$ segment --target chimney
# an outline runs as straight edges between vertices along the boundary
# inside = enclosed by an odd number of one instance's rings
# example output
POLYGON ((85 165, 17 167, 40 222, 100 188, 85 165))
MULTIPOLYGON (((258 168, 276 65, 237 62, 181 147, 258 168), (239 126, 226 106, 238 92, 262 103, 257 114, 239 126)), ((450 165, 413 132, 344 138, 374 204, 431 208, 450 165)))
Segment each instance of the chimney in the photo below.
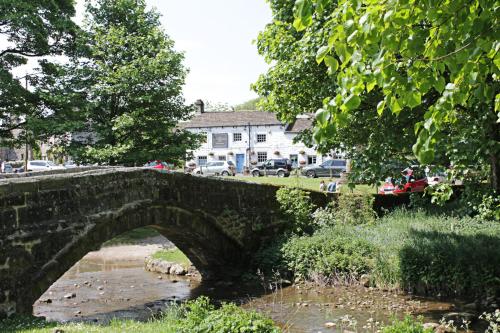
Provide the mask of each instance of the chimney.
POLYGON ((196 113, 196 114, 200 114, 204 113, 204 102, 200 99, 199 99, 193 104, 195 105, 196 113))

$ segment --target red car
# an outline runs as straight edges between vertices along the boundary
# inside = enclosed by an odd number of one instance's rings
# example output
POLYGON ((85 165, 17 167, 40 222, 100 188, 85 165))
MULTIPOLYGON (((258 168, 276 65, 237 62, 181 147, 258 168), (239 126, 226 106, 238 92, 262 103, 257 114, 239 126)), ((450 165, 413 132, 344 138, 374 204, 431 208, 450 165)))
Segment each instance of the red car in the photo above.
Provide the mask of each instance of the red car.
POLYGON ((158 160, 154 160, 156 161, 150 161, 143 166, 146 167, 168 172, 171 168, 170 167, 166 162, 158 160))
POLYGON ((385 182, 379 191, 379 194, 392 194, 397 195, 402 193, 417 192, 423 192, 428 185, 427 179, 428 178, 424 176, 420 177, 419 175, 412 174, 408 177, 401 177, 397 182, 391 177, 387 178, 385 182), (409 179, 409 181, 406 180, 409 179))

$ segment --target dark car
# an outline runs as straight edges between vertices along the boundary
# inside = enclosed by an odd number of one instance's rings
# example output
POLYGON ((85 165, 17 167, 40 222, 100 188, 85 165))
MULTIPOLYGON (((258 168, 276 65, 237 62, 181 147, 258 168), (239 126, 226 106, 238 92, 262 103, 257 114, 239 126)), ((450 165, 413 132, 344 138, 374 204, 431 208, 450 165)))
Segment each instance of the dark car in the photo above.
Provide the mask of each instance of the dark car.
POLYGON ((255 177, 267 175, 276 175, 279 177, 288 177, 292 169, 292 164, 291 160, 287 159, 270 159, 251 170, 251 174, 255 177))
POLYGON ((332 159, 325 161, 319 165, 311 165, 307 166, 302 169, 302 174, 310 178, 321 177, 338 177, 342 173, 346 171, 346 164, 347 166, 346 160, 342 159, 332 159))

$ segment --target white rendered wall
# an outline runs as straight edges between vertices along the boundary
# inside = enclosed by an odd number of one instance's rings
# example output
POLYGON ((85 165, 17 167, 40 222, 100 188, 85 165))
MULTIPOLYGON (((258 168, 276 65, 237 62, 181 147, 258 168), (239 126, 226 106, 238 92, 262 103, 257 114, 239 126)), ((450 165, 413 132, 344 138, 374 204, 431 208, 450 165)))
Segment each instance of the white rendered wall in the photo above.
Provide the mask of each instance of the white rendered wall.
POLYGON ((199 128, 189 128, 190 132, 199 133, 203 132, 207 133, 207 142, 203 144, 199 149, 193 151, 194 159, 187 163, 197 163, 197 156, 207 156, 208 161, 214 160, 218 160, 219 156, 226 156, 226 160, 230 160, 235 162, 237 154, 245 154, 245 165, 248 166, 248 153, 250 150, 250 161, 255 163, 257 160, 257 152, 267 152, 267 158, 290 158, 290 155, 298 155, 299 164, 304 165, 307 161, 309 156, 317 156, 317 163, 323 162, 323 157, 312 148, 308 148, 302 143, 293 144, 293 139, 297 134, 285 133, 284 126, 275 125, 257 126, 250 126, 250 139, 248 126, 239 126, 199 128), (228 148, 212 148, 212 133, 228 133, 228 148), (257 134, 266 134, 266 142, 257 143, 257 134), (233 133, 242 133, 242 140, 235 142, 233 140, 233 133), (279 156, 274 153, 279 151, 279 156))

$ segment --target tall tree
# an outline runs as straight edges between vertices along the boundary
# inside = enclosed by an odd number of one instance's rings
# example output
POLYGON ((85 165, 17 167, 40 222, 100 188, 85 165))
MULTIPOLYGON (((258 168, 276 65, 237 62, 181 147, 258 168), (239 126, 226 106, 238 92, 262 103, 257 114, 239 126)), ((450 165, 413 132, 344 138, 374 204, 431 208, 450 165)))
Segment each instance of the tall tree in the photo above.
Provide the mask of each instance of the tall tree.
POLYGON ((497 0, 452 1, 432 0, 427 1, 405 0, 391 0, 384 2, 372 0, 296 0, 294 27, 300 32, 314 25, 315 16, 328 14, 329 18, 322 26, 328 33, 327 43, 317 44, 317 60, 326 64, 331 72, 336 72, 338 87, 317 113, 317 125, 314 137, 317 142, 327 140, 330 133, 340 126, 346 117, 361 106, 363 97, 373 91, 379 91, 382 95, 374 111, 380 115, 390 111, 395 117, 425 105, 426 113, 413 124, 417 139, 412 150, 421 163, 428 164, 435 160, 436 149, 446 144, 446 154, 456 167, 466 167, 471 164, 490 163, 490 182, 495 190, 500 190, 500 133, 500 62, 498 34, 500 7, 497 0), (324 9, 333 3, 338 3, 333 10, 324 9))
MULTIPOLYGON (((73 0, 44 1, 18 0, 2 0, 0 4, 0 40, 2 40, 2 47, 0 47, 0 139, 4 143, 15 144, 12 131, 16 129, 26 129, 26 124, 31 124, 30 120, 37 121, 46 117, 47 113, 39 97, 26 89, 26 81, 32 81, 34 77, 20 80, 15 78, 12 72, 14 68, 27 63, 28 59, 32 57, 41 57, 61 54, 71 50, 77 27, 71 19, 75 12, 73 0)), ((21 137, 17 139, 25 140, 21 137)))
POLYGON ((184 105, 182 90, 187 70, 183 67, 183 54, 174 50, 174 43, 162 29, 159 20, 159 15, 156 11, 147 9, 144 0, 98 0, 87 3, 86 10, 87 14, 80 42, 79 52, 62 71, 61 87, 64 95, 80 95, 81 105, 75 108, 75 112, 85 115, 86 120, 82 130, 92 133, 93 139, 91 143, 72 140, 71 152, 80 161, 113 164, 131 164, 142 163, 151 159, 160 159, 170 161, 177 161, 184 158, 187 150, 196 147, 197 137, 188 132, 177 128, 178 122, 189 118, 192 108, 184 105))
MULTIPOLYGON (((332 3, 325 7, 321 14, 316 14, 315 19, 307 29, 297 31, 294 27, 294 3, 289 1, 269 0, 274 20, 259 35, 257 45, 259 52, 272 66, 253 86, 254 90, 262 96, 260 104, 262 108, 276 112, 282 120, 292 122, 298 114, 313 113, 323 106, 323 100, 334 94, 338 86, 336 75, 322 60, 318 65, 316 61, 318 46, 328 42, 329 31, 323 27, 329 18, 328 12, 335 8, 336 4, 332 3)), ((372 91, 363 101, 359 108, 342 119, 342 124, 334 129, 330 126, 328 135, 320 142, 314 142, 311 130, 305 131, 297 138, 311 146, 316 145, 319 150, 326 153, 332 150, 343 150, 353 161, 350 180, 376 183, 394 171, 389 166, 396 164, 407 165, 412 154, 411 146, 415 140, 413 124, 417 118, 423 115, 422 108, 412 113, 407 113, 399 117, 392 117, 386 114, 381 118, 372 112, 381 97, 381 92, 372 91)))

